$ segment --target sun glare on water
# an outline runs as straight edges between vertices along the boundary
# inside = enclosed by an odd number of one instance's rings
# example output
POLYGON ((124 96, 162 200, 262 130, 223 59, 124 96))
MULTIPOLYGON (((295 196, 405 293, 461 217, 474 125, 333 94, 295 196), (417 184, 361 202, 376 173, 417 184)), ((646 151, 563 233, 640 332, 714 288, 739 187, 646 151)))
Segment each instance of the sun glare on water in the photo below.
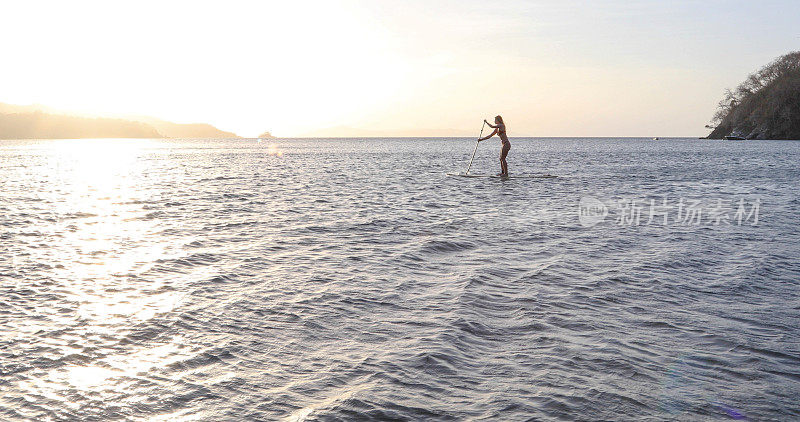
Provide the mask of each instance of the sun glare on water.
POLYGON ((282 149, 279 148, 277 144, 270 143, 267 147, 266 152, 269 156, 270 155, 278 157, 283 157, 284 153, 282 149))
POLYGON ((36 230, 47 235, 50 240, 48 247, 33 249, 27 262, 52 262, 49 278, 58 285, 58 297, 37 306, 37 311, 42 316, 35 325, 18 327, 18 334, 41 336, 40 343, 58 360, 86 354, 87 347, 95 358, 46 370, 34 377, 19 382, 20 388, 33 396, 64 397, 71 391, 104 396, 110 391, 120 388, 138 372, 161 368, 176 360, 184 358, 190 346, 180 340, 173 339, 159 347, 144 348, 132 342, 123 349, 109 347, 109 338, 122 339, 141 322, 169 314, 184 302, 184 293, 177 286, 183 281, 178 277, 143 277, 157 260, 180 249, 154 235, 160 231, 158 218, 149 218, 150 211, 144 205, 151 194, 143 180, 153 185, 151 176, 142 171, 142 160, 150 159, 159 146, 157 140, 60 140, 34 144, 29 147, 47 150, 47 162, 41 167, 49 186, 42 194, 51 215, 36 230))

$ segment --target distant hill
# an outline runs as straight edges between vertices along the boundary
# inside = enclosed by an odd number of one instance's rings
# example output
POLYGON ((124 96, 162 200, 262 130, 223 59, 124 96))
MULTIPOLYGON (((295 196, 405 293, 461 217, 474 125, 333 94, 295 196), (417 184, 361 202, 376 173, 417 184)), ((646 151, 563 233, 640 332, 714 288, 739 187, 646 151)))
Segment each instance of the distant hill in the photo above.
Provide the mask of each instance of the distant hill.
POLYGON ((709 127, 714 129, 707 138, 720 139, 729 135, 742 137, 748 139, 785 139, 800 140, 800 50, 780 57, 751 75, 733 91, 728 90, 717 111, 709 127))
MULTIPOLYGON (((12 104, 0 103, 0 114, 28 113, 37 112, 52 114, 63 114, 70 115, 70 113, 59 112, 58 110, 42 105, 38 104, 26 105, 16 105, 12 104)), ((90 117, 88 116, 78 116, 81 117, 90 117)))
POLYGON ((220 130, 211 125, 202 123, 188 124, 180 124, 144 116, 136 116, 121 118, 80 116, 62 112, 40 105, 23 106, 0 103, 0 139, 35 139, 58 138, 203 138, 207 139, 226 138, 239 138, 236 134, 220 130))
POLYGON ((129 117, 132 120, 139 121, 147 124, 153 127, 166 138, 200 138, 221 139, 240 138, 235 133, 223 131, 209 124, 202 123, 180 124, 144 116, 129 117))
POLYGON ((274 139, 275 137, 268 131, 266 131, 264 132, 257 137, 260 139, 274 139))
POLYGON ((29 112, 27 113, 0 114, 0 139, 36 139, 79 138, 160 138, 164 137, 154 128, 144 123, 119 119, 101 118, 88 118, 62 115, 48 114, 40 112, 29 112))

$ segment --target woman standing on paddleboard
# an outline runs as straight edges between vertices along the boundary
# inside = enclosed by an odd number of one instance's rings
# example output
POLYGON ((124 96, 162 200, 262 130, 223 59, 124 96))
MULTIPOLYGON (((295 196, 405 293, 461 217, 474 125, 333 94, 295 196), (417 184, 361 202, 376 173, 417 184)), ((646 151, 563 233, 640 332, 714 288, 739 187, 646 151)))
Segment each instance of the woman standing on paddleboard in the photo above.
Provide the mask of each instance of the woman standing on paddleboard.
POLYGON ((487 140, 496 134, 501 138, 502 146, 500 156, 501 172, 497 176, 508 176, 508 166, 506 158, 511 147, 511 145, 508 139, 506 131, 506 127, 501 116, 497 115, 495 118, 495 125, 490 124, 488 121, 484 120, 487 125, 494 129, 492 133, 478 140, 479 141, 487 140))

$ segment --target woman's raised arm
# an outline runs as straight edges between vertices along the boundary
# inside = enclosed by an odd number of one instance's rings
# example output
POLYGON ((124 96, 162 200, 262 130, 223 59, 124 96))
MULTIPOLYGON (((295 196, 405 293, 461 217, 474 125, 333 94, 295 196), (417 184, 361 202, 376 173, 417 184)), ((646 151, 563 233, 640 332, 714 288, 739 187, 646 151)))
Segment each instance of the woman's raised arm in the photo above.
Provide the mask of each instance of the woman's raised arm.
POLYGON ((479 137, 478 142, 489 139, 490 138, 498 133, 498 130, 495 125, 494 127, 495 127, 494 131, 490 134, 482 138, 480 138, 479 137))

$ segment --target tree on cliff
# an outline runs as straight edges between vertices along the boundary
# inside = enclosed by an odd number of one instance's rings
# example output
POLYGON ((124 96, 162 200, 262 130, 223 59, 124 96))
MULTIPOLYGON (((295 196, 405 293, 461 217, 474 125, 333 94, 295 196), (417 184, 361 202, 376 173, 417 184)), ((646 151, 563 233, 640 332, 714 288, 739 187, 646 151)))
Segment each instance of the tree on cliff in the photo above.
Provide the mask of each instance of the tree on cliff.
POLYGON ((780 57, 751 75, 733 91, 727 90, 709 127, 714 129, 708 138, 719 139, 729 135, 740 136, 749 139, 800 139, 800 51, 795 51, 780 57))

